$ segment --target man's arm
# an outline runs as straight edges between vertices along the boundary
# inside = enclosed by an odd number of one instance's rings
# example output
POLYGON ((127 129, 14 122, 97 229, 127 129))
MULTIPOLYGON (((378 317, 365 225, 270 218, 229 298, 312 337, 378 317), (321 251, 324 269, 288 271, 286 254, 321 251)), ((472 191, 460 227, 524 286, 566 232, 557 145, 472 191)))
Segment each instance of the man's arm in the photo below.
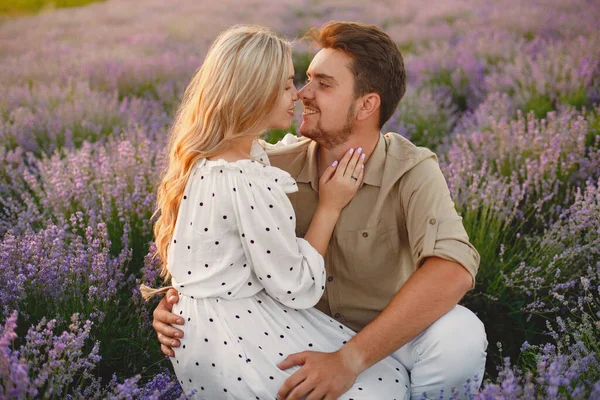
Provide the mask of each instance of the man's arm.
POLYGON ((311 386, 323 391, 319 386, 327 386, 326 393, 332 398, 336 398, 347 390, 353 383, 357 376, 407 343, 454 307, 471 287, 473 282, 471 274, 460 264, 437 257, 429 257, 424 263, 405 283, 391 301, 378 316, 338 351, 333 353, 304 352, 291 355, 278 365, 283 370, 299 364, 304 366, 288 379, 278 392, 278 398, 289 400, 297 400, 306 394, 304 388, 311 386))
POLYGON ((293 400, 301 398, 312 385, 321 394, 324 390, 334 398, 342 393, 338 391, 352 383, 360 373, 407 343, 455 306, 468 290, 472 288, 480 257, 469 241, 460 217, 456 212, 445 180, 434 157, 428 158, 418 164, 403 176, 399 189, 400 204, 403 213, 406 229, 416 270, 382 311, 381 314, 336 353, 323 353, 305 352, 292 355, 279 365, 283 370, 302 363, 303 367, 286 380, 279 393, 279 397, 293 400), (302 385, 297 384, 303 378, 302 385))
POLYGON ((378 316, 346 344, 342 350, 348 353, 350 358, 356 362, 361 372, 365 370, 406 344, 454 307, 472 286, 473 279, 470 273, 458 263, 435 257, 429 257, 425 262, 405 283, 391 301, 378 316))

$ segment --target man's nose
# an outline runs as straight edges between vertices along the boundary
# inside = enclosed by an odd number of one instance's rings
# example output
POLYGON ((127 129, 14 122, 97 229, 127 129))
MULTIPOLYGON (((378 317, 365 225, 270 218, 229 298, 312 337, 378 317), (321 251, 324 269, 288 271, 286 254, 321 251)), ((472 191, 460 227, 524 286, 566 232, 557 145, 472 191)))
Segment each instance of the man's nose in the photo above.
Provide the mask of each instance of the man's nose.
POLYGON ((309 99, 313 97, 313 91, 311 87, 311 82, 308 82, 307 84, 298 91, 298 97, 302 100, 309 99))

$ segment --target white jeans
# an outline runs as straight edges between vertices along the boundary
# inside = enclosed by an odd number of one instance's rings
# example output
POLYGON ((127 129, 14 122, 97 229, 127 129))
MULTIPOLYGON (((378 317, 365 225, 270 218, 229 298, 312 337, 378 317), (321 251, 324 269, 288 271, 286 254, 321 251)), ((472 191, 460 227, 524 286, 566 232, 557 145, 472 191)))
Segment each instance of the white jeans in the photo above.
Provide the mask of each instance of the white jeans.
POLYGON ((410 374, 411 386, 411 399, 447 399, 451 395, 453 386, 458 390, 459 398, 465 398, 465 382, 470 379, 471 394, 481 385, 485 368, 487 343, 484 325, 475 314, 465 307, 457 305, 410 342, 390 355, 403 364, 410 374), (443 389, 443 395, 440 394, 443 389))

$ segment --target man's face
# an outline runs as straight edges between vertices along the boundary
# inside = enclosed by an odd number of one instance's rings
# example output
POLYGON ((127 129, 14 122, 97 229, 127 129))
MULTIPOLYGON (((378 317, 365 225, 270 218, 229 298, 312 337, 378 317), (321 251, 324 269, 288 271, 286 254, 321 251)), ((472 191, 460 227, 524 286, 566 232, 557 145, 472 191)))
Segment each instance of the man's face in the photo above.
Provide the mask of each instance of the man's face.
POLYGON ((313 59, 307 71, 308 82, 297 94, 304 104, 303 121, 300 127, 301 134, 312 139, 327 148, 331 148, 346 142, 351 133, 355 116, 354 103, 354 78, 350 68, 352 61, 350 57, 339 51, 331 49, 321 49, 313 59))

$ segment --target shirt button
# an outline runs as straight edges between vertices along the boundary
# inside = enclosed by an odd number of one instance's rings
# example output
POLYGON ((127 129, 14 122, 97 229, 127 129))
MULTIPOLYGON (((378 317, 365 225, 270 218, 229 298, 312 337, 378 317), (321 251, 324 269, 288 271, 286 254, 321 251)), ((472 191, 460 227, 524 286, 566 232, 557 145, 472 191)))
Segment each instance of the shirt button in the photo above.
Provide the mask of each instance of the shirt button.
POLYGON ((431 218, 429 221, 429 222, 431 225, 435 225, 436 224, 436 220, 435 218, 431 218))
POLYGON ((369 236, 368 232, 364 232, 363 231, 362 236, 366 238, 367 237, 369 236))
POLYGON ((336 318, 340 318, 341 316, 341 314, 339 313, 337 313, 333 316, 336 318))
POLYGON ((332 282, 333 281, 333 277, 331 276, 329 276, 328 279, 329 282, 332 282))

